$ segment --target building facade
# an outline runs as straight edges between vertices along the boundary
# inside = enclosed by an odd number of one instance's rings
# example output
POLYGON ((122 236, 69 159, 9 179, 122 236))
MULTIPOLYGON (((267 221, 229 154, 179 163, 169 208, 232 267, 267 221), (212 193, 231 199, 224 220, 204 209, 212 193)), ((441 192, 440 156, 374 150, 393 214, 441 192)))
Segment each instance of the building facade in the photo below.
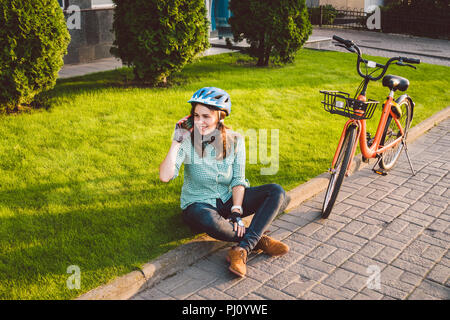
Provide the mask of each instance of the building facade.
MULTIPOLYGON (((112 29, 114 9, 114 5, 112 0, 58 0, 61 7, 64 11, 67 22, 68 29, 71 36, 71 41, 68 47, 68 52, 64 59, 65 64, 73 64, 84 63, 103 58, 111 57, 110 50, 114 40, 114 36, 112 29)), ((228 0, 204 0, 208 18, 210 22, 210 37, 221 37, 230 33, 230 27, 227 22, 231 13, 228 8, 228 0)))

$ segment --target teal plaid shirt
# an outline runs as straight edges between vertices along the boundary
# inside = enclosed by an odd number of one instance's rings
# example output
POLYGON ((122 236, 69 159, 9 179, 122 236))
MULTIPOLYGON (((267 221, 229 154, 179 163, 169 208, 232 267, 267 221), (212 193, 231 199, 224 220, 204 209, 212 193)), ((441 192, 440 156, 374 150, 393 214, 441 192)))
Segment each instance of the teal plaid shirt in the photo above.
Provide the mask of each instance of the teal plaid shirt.
POLYGON ((192 145, 191 140, 189 135, 181 144, 176 159, 174 175, 171 180, 177 178, 182 163, 184 163, 184 181, 181 193, 180 205, 183 210, 193 203, 198 202, 208 203, 216 208, 216 199, 220 198, 224 203, 232 197, 232 188, 238 185, 249 187, 250 183, 245 177, 245 164, 246 160, 245 139, 239 134, 234 152, 232 152, 223 160, 217 160, 215 150, 213 146, 209 144, 205 147, 203 159, 199 156, 192 145))

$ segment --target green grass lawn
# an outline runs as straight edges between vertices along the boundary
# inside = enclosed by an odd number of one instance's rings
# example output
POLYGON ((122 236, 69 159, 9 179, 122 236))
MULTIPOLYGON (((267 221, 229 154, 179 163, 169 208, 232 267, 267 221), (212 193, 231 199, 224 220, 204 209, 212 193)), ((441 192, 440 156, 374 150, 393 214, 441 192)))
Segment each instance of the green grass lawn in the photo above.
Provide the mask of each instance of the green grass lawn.
MULTIPOLYGON (((181 220, 179 204, 182 176, 167 184, 159 182, 158 169, 168 150, 175 122, 189 112, 190 106, 186 102, 194 91, 204 86, 216 86, 224 89, 232 96, 232 114, 225 122, 235 130, 266 129, 270 135, 271 129, 279 129, 279 171, 274 175, 260 175, 260 169, 271 164, 247 164, 247 176, 252 186, 268 183, 280 183, 287 191, 327 170, 330 164, 345 118, 325 112, 321 105, 320 89, 334 89, 353 93, 361 80, 355 70, 355 56, 346 53, 305 50, 298 53, 295 63, 282 67, 257 68, 252 66, 248 57, 238 53, 204 57, 175 75, 170 88, 140 88, 126 85, 125 80, 133 74, 127 68, 59 81, 51 94, 51 109, 0 117, 0 299, 71 299, 141 266, 150 260, 189 240, 194 236, 181 220), (70 275, 66 270, 70 265, 78 265, 81 271, 81 290, 69 290, 65 284, 70 275)), ((395 66, 388 71, 408 78, 411 83, 408 92, 416 102, 414 125, 447 106, 449 99, 449 67, 421 64, 416 71, 395 66)), ((379 82, 369 86, 368 97, 383 102, 388 92, 379 82)), ((374 131, 379 117, 378 112, 369 123, 369 129, 374 131)), ((372 58, 383 63, 385 58, 372 58)))

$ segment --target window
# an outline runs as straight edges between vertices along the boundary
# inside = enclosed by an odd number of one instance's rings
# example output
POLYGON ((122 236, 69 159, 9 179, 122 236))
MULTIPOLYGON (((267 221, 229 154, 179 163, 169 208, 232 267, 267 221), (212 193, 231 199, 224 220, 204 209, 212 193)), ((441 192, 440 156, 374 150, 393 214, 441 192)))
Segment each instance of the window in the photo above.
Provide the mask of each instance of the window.
POLYGON ((94 8, 111 8, 115 6, 112 0, 91 0, 91 7, 94 8))

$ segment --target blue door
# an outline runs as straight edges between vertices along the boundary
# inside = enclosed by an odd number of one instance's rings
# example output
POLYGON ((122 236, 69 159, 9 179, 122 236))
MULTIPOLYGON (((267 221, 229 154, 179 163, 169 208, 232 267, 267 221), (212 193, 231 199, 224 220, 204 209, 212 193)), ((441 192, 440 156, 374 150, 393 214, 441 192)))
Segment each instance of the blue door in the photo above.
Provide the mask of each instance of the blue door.
POLYGON ((211 9, 210 16, 211 14, 211 29, 212 31, 216 30, 216 13, 215 15, 216 0, 212 0, 211 9))
POLYGON ((216 16, 216 23, 218 28, 223 27, 229 27, 228 20, 230 16, 230 12, 228 8, 229 4, 229 0, 216 0, 215 12, 216 16))

